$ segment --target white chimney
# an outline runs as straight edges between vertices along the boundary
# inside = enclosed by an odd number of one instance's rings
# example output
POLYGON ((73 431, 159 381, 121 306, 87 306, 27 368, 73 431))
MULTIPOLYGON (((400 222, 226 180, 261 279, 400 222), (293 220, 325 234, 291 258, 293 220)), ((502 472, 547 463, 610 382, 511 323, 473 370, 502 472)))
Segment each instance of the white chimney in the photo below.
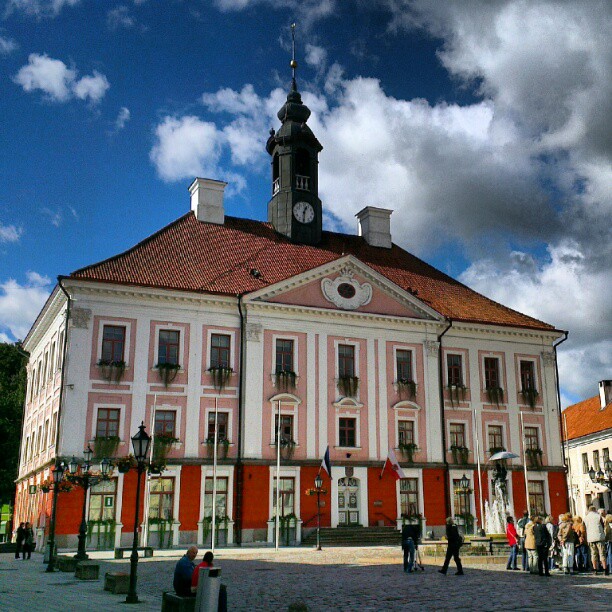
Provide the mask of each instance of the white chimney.
POLYGON ((603 410, 606 406, 612 402, 612 380, 603 380, 599 382, 600 408, 603 410))
POLYGON ((200 178, 196 178, 190 186, 189 190, 191 198, 191 209, 195 214, 198 221, 224 225, 224 190, 227 185, 226 182, 210 179, 200 178))
POLYGON ((392 244, 390 226, 390 217, 393 211, 389 209, 385 209, 367 206, 355 215, 359 221, 359 235, 363 237, 369 245, 377 247, 391 248, 392 244))

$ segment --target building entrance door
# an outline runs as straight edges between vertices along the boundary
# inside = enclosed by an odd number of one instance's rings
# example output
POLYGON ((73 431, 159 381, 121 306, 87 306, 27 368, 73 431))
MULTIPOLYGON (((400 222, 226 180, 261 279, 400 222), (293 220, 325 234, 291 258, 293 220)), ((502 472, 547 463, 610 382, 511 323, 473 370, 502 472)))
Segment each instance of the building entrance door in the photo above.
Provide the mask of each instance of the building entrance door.
POLYGON ((356 526, 360 525, 360 517, 359 488, 360 484, 359 479, 351 477, 343 477, 338 480, 338 526, 356 526))

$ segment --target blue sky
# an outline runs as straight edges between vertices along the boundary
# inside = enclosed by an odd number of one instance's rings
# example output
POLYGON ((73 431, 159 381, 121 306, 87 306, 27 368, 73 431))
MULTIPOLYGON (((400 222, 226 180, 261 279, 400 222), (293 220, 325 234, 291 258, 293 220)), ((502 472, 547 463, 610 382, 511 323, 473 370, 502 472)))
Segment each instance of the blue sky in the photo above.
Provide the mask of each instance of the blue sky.
POLYGON ((23 338, 57 277, 128 248, 189 210, 187 187, 195 175, 228 180, 227 213, 264 220, 270 189, 269 162, 263 146, 289 84, 290 22, 297 21, 298 84, 314 115, 309 122, 325 148, 319 160, 326 227, 356 233, 354 214, 366 204, 393 208, 392 227, 394 241, 490 297, 571 332, 559 355, 564 403, 595 394, 598 379, 610 377, 612 313, 610 305, 611 63, 609 2, 500 1, 468 0, 461 3, 408 0, 3 0, 0 24, 0 148, 0 339, 23 338))

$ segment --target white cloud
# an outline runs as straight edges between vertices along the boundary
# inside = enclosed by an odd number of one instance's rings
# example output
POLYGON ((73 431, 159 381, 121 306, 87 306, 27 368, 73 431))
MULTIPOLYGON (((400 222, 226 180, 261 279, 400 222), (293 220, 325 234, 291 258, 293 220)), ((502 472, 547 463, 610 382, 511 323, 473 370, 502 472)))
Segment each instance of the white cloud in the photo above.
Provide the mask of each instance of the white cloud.
POLYGON ((306 43, 306 49, 305 60, 308 65, 318 68, 324 66, 326 62, 327 58, 327 51, 323 47, 306 43))
POLYGON ((127 123, 131 117, 131 113, 127 107, 121 107, 115 121, 115 130, 120 131, 124 129, 127 123))
POLYGON ((51 224, 52 225, 57 228, 62 224, 63 219, 63 215, 61 209, 53 210, 45 207, 41 209, 42 213, 48 217, 51 224))
POLYGON ((50 100, 58 102, 65 102, 75 97, 82 100, 88 99, 93 103, 98 103, 104 96, 110 85, 105 75, 94 70, 93 75, 89 76, 84 76, 77 80, 77 71, 69 68, 60 60, 54 59, 47 56, 33 53, 28 57, 28 64, 19 69, 13 80, 27 92, 39 90, 45 93, 50 100))
POLYGON ((181 118, 167 117, 157 126, 155 132, 156 142, 151 152, 150 156, 161 178, 167 181, 173 181, 197 176, 214 177, 218 172, 218 164, 223 136, 213 123, 205 122, 194 116, 186 116, 181 118))
POLYGON ((13 243, 18 242, 23 232, 22 228, 17 227, 14 225, 3 225, 0 221, 0 243, 13 243))
POLYGON ((81 0, 8 0, 5 12, 7 16, 16 11, 20 11, 26 14, 38 17, 53 17, 59 14, 64 7, 71 7, 78 4, 81 0))
POLYGON ((49 295, 51 280, 35 272, 27 272, 27 282, 22 285, 12 278, 0 283, 0 333, 11 340, 23 339, 26 335, 49 295))
POLYGON ((0 36, 0 55, 7 55, 18 49, 19 46, 16 41, 10 38, 4 36, 0 36))
POLYGON ((129 12, 129 7, 122 5, 108 11, 107 16, 107 24, 110 30, 116 30, 120 28, 124 28, 128 29, 133 27, 136 23, 135 19, 129 12))

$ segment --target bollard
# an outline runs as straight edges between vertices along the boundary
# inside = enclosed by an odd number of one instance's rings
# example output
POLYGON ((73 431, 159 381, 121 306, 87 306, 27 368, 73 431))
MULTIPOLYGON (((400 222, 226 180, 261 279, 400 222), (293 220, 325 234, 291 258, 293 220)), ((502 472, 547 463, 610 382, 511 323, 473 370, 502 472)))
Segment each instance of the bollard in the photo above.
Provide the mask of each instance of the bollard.
POLYGON ((200 568, 199 571, 198 587, 195 605, 195 612, 217 612, 219 605, 219 597, 221 582, 220 578, 221 572, 221 568, 200 568))

